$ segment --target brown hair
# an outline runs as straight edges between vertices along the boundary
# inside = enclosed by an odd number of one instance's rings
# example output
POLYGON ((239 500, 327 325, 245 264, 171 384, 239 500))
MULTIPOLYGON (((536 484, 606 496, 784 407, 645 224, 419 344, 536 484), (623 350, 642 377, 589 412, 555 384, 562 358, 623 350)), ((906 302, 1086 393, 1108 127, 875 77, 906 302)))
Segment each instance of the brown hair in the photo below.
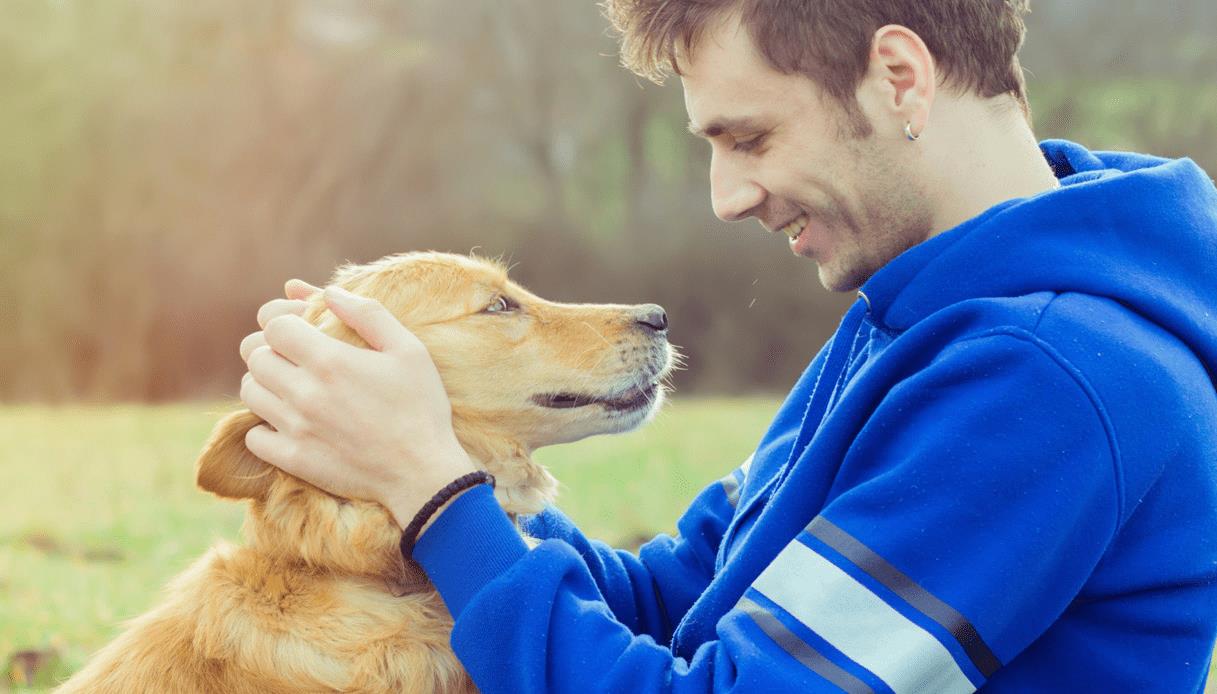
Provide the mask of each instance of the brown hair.
POLYGON ((1028 0, 603 0, 601 8, 621 37, 621 56, 624 67, 659 84, 670 73, 681 74, 677 61, 678 50, 687 56, 708 24, 735 11, 761 53, 778 72, 804 74, 826 90, 852 117, 860 116, 854 95, 867 69, 872 38, 878 29, 891 23, 906 27, 922 38, 934 58, 946 84, 989 98, 1009 93, 1015 97, 1024 112, 1028 112, 1023 74, 1016 54, 1025 35, 1023 16, 1029 11, 1028 0))

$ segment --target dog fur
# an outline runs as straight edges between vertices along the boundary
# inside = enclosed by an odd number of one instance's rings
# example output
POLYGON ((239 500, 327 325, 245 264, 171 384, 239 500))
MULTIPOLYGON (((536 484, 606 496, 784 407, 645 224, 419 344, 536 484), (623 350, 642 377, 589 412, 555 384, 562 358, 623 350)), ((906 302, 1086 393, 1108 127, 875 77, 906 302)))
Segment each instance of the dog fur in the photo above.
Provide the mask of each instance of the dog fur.
MULTIPOLYGON (((221 497, 248 502, 243 544, 218 543, 169 584, 161 604, 134 620, 58 692, 118 693, 459 692, 477 691, 448 646, 452 621, 444 605, 417 565, 403 562, 397 546, 401 533, 388 511, 375 503, 334 497, 259 460, 244 447, 245 432, 262 421, 246 409, 223 417, 196 462, 198 486, 221 497)), ((556 496, 556 480, 530 456, 540 446, 636 428, 654 413, 663 397, 662 379, 674 359, 663 329, 653 325, 657 307, 558 304, 538 298, 509 280, 502 265, 481 259, 438 253, 411 253, 338 269, 331 283, 380 301, 428 347, 450 396, 455 433, 476 464, 497 477, 496 497, 510 515, 535 513, 556 496), (501 296, 519 308, 488 313, 501 296)), ((361 347, 368 346, 314 298, 304 317, 333 337, 361 347)))

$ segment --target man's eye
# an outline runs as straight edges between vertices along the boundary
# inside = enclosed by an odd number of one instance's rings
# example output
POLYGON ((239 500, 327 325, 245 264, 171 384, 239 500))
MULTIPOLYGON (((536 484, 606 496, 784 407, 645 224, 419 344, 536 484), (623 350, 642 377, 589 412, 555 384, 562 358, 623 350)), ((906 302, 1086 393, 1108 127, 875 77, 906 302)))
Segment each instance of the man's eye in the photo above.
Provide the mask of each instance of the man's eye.
POLYGON ((500 313, 512 311, 519 307, 516 303, 504 296, 499 296, 483 311, 487 313, 500 313))
POLYGON ((733 151, 744 152, 749 152, 755 150, 762 142, 765 136, 759 135, 746 140, 736 140, 733 146, 733 151))

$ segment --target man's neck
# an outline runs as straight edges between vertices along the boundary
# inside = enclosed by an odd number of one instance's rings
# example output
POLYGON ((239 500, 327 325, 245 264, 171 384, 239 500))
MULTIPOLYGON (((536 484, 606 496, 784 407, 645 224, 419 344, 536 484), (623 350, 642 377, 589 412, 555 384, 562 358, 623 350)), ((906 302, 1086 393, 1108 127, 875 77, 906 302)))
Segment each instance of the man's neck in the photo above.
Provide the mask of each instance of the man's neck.
POLYGON ((925 143, 935 154, 931 169, 938 173, 929 175, 930 191, 938 191, 932 236, 953 228, 1008 199, 1031 196, 1060 186, 1043 155, 1028 124, 1018 109, 1010 108, 996 114, 993 104, 973 99, 954 100, 936 111, 932 125, 934 139, 925 143))

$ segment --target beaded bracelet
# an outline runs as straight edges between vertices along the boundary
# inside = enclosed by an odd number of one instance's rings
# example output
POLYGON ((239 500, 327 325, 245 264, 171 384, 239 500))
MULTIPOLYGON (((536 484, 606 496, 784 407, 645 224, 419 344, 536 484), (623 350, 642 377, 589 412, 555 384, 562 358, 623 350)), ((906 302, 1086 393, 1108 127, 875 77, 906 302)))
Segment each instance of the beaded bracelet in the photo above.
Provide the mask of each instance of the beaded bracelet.
POLYGON ((403 557, 409 561, 412 557, 412 553, 422 527, 440 507, 460 492, 480 484, 485 483, 495 486, 495 479, 491 474, 485 471, 476 471, 462 476, 447 485, 434 495, 415 515, 409 524, 404 529, 400 543, 400 550, 403 557))

